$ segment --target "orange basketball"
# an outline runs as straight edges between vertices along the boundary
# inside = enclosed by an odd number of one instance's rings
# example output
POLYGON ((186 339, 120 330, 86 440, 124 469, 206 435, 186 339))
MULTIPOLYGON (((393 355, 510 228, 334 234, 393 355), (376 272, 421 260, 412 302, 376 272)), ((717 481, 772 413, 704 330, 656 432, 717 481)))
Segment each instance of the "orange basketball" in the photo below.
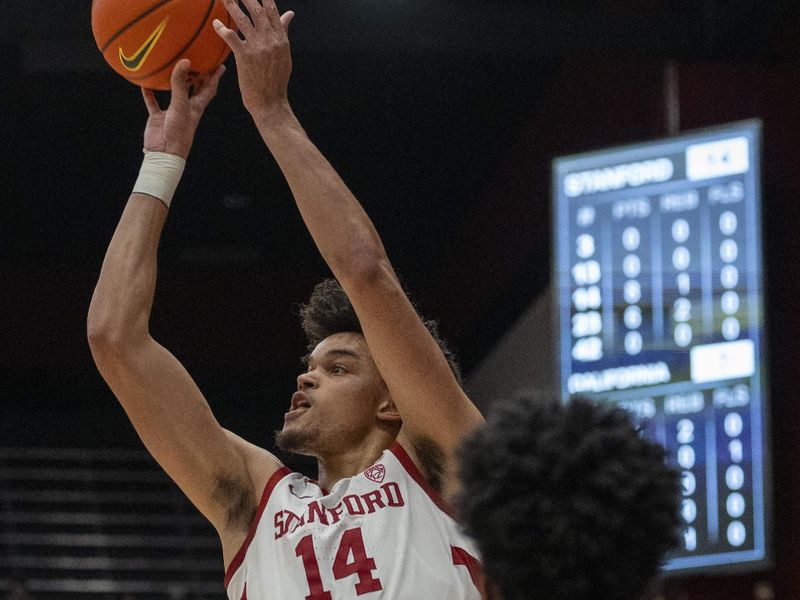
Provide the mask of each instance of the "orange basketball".
POLYGON ((201 77, 214 71, 228 56, 229 48, 215 32, 212 23, 217 18, 233 30, 233 24, 221 0, 92 0, 92 27, 95 40, 105 59, 116 72, 138 86, 167 91, 170 87, 170 77, 174 64, 182 58, 191 59, 192 74, 201 77))

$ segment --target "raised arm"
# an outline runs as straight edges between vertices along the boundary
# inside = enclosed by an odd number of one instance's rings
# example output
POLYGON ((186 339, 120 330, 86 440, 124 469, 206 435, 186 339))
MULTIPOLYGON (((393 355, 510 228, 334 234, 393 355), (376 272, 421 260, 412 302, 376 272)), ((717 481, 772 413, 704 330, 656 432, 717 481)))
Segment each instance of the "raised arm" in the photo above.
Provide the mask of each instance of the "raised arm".
MULTIPOLYGON (((258 503, 258 497, 266 480, 279 465, 272 456, 224 430, 214 418, 206 401, 190 376, 174 356, 152 339, 148 325, 155 288, 157 247, 168 210, 166 202, 180 175, 150 172, 148 185, 141 176, 136 189, 144 188, 152 195, 134 192, 130 198, 108 249, 90 307, 87 324, 90 346, 98 369, 119 400, 144 444, 166 472, 219 531, 227 565, 243 540, 258 503)), ((179 171, 190 150, 195 131, 204 110, 215 94, 223 67, 198 88, 190 99, 187 81, 189 61, 181 61, 173 71, 171 104, 167 111, 160 110, 152 91, 143 90, 149 117, 145 132, 144 147, 147 152, 160 152, 179 171)))
MULTIPOLYGON (((416 447, 433 441, 446 458, 451 459, 459 442, 466 433, 482 422, 480 413, 460 388, 440 349, 427 330, 400 286, 375 228, 358 202, 329 163, 309 139, 292 112, 286 95, 291 63, 287 29, 294 13, 279 14, 273 0, 244 0, 252 21, 239 9, 235 0, 225 0, 226 6, 244 37, 244 41, 217 21, 214 26, 235 54, 242 97, 262 136, 286 177, 305 223, 321 253, 350 299, 359 318, 367 343, 403 419, 403 433, 416 447)), ((445 470, 445 487, 451 482, 447 474, 453 471, 445 470)))

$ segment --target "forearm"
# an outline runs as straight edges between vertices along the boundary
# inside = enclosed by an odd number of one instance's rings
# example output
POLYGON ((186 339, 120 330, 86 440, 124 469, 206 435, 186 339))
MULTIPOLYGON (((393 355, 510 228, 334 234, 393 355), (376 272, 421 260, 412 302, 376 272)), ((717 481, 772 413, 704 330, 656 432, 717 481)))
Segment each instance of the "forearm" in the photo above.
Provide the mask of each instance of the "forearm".
POLYGON ((172 95, 169 108, 162 110, 152 90, 142 89, 143 98, 149 115, 144 134, 145 157, 136 184, 108 249, 89 311, 88 332, 93 350, 100 348, 99 344, 131 342, 146 337, 156 281, 156 259, 158 243, 172 197, 179 182, 202 114, 215 93, 225 67, 220 67, 212 76, 194 84, 194 94, 189 98, 189 75, 191 62, 183 58, 174 67, 171 78, 172 95))
POLYGON ((148 335, 148 325, 155 288, 157 247, 168 209, 162 202, 150 196, 132 193, 108 249, 90 307, 88 320, 89 336, 94 341, 133 342, 138 337, 148 335))
POLYGON ((356 277, 382 263, 388 265, 382 243, 371 221, 357 200, 333 168, 308 137, 289 107, 277 112, 253 116, 263 139, 279 165, 291 189, 302 217, 319 250, 336 277, 341 280, 356 277))

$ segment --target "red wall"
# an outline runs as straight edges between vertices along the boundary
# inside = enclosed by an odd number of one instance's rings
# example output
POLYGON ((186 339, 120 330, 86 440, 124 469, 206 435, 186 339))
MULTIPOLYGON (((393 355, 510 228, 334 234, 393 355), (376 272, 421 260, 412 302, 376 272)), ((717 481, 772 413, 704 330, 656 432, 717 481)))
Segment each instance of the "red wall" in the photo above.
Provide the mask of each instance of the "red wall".
POLYGON ((767 259, 766 289, 767 299, 765 309, 771 341, 769 358, 773 446, 774 544, 775 567, 770 573, 748 577, 687 580, 685 587, 688 598, 717 598, 735 600, 756 597, 754 588, 760 581, 774 586, 774 597, 780 600, 800 599, 800 510, 800 444, 796 441, 800 427, 800 405, 796 400, 798 387, 792 377, 800 363, 800 320, 794 313, 800 294, 800 270, 797 266, 800 259, 800 145, 800 82, 795 68, 732 68, 694 66, 681 68, 684 128, 692 128, 757 116, 764 120, 764 166, 763 177, 765 244, 767 259))

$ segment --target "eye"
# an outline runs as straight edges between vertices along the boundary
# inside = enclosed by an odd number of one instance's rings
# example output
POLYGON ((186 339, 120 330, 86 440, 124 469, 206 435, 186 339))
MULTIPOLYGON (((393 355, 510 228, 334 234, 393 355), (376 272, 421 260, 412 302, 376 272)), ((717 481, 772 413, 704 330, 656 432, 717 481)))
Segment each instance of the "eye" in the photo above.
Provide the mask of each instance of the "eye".
POLYGON ((347 372, 347 370, 345 366, 338 364, 336 364, 332 366, 330 370, 332 374, 338 375, 343 374, 347 372))

